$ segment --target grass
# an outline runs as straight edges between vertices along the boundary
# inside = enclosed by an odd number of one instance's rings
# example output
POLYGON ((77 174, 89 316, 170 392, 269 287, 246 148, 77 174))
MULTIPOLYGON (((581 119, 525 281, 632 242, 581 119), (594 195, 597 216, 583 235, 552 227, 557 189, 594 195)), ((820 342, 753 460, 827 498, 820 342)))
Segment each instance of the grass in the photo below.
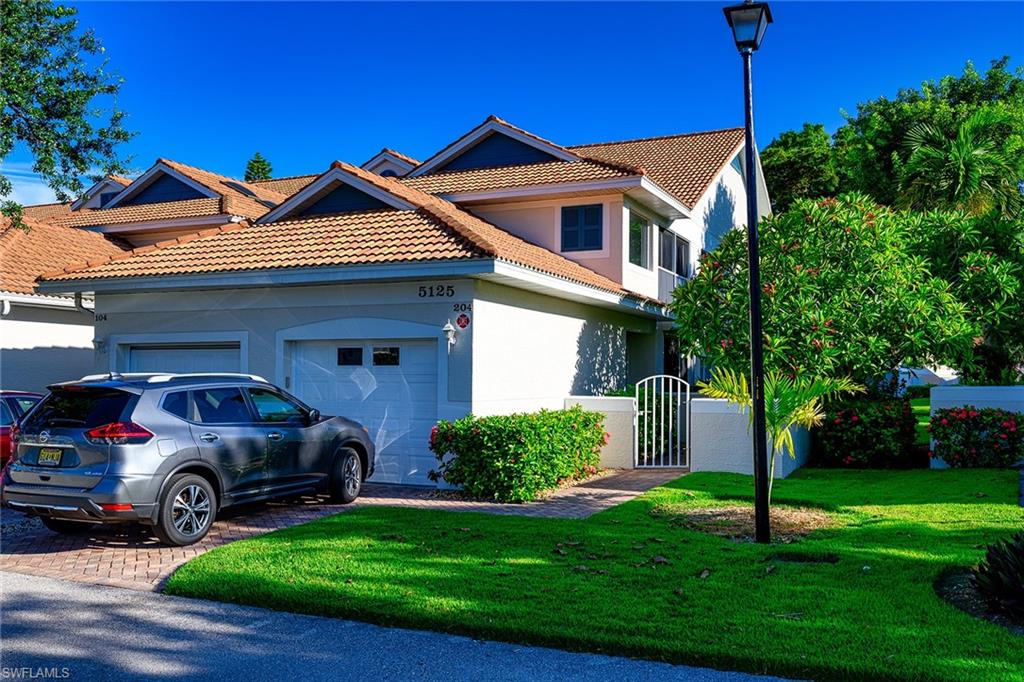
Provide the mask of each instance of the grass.
POLYGON ((934 595, 933 582, 946 567, 976 564, 986 543, 1010 535, 1024 524, 1024 510, 1017 505, 1017 472, 998 470, 896 471, 804 470, 775 486, 774 503, 826 509, 839 524, 792 544, 767 546, 736 542, 686 529, 658 510, 750 503, 751 479, 733 474, 692 474, 587 520, 538 519, 396 508, 368 507, 218 548, 184 565, 165 586, 168 593, 515 642, 821 680, 1024 680, 1024 639, 959 611, 934 595), (835 563, 799 561, 820 556, 835 563))
POLYGON ((930 444, 930 435, 927 428, 930 420, 930 398, 925 397, 921 398, 914 398, 910 399, 912 411, 917 421, 916 429, 917 439, 917 443, 927 446, 930 444))

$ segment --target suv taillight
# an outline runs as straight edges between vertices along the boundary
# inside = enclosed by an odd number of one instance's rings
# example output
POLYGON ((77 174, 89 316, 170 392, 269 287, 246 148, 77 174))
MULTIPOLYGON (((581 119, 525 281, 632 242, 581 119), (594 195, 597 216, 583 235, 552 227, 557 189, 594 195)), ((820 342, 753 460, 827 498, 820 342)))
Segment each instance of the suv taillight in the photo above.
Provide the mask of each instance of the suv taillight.
POLYGON ((133 422, 116 422, 91 429, 84 434, 90 442, 97 445, 107 444, 108 445, 141 444, 148 442, 154 435, 143 427, 133 422))

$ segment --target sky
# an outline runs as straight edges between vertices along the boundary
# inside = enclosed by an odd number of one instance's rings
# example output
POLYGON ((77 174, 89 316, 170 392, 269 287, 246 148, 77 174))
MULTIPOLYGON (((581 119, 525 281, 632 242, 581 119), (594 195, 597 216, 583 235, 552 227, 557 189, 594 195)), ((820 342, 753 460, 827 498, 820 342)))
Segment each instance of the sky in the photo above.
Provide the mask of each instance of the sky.
MULTIPOLYGON (((137 135, 123 150, 139 173, 161 156, 239 178, 257 149, 272 163, 275 176, 322 172, 335 158, 361 164, 386 145, 423 160, 493 113, 529 131, 565 145, 742 126, 742 66, 721 9, 728 2, 416 3, 75 2, 82 26, 93 28, 104 44, 111 68, 125 79, 118 101, 137 135)), ((960 70, 970 59, 983 71, 991 59, 1010 54, 1012 67, 1024 64, 1024 3, 884 2, 771 2, 774 19, 754 60, 755 130, 760 148, 781 132, 813 120, 833 132, 857 103, 960 70)), ((18 148, 1 167, 15 181, 16 199, 29 204, 53 199, 30 171, 31 157, 18 148)))

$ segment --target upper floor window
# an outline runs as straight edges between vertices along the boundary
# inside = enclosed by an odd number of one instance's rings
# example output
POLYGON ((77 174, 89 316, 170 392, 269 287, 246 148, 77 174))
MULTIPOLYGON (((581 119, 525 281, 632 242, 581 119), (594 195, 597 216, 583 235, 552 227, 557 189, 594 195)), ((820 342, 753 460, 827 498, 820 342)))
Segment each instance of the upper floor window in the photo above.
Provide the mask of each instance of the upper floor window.
POLYGON ((690 243, 667 229, 662 229, 660 235, 660 267, 682 277, 689 277, 690 261, 690 243))
POLYGON ((650 268, 650 243, 651 221, 645 217, 631 210, 629 220, 629 237, 628 242, 629 262, 640 267, 650 268))
POLYGON ((742 175, 743 175, 743 168, 741 159, 740 154, 736 154, 733 158, 730 164, 732 168, 742 175))
POLYGON ((599 204, 563 207, 561 217, 561 248, 562 252, 577 251, 602 250, 603 246, 603 206, 599 204))
POLYGON ((112 192, 104 192, 100 193, 99 198, 99 204, 101 208, 106 206, 119 192, 117 190, 112 192))
POLYGON ((383 177, 397 177, 398 173, 394 170, 389 168, 382 171, 380 174, 383 177))

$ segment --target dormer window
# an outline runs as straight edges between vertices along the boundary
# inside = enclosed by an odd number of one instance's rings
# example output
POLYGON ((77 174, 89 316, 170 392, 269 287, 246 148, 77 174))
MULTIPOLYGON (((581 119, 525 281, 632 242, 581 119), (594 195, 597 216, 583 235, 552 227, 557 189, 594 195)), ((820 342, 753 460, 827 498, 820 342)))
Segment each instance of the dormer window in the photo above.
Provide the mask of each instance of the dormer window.
POLYGON ((106 206, 119 192, 116 191, 112 192, 104 192, 100 193, 99 198, 99 205, 101 208, 106 206))
POLYGON ((602 250, 603 246, 603 207, 600 203, 591 205, 571 206, 563 207, 561 213, 561 252, 602 250))

